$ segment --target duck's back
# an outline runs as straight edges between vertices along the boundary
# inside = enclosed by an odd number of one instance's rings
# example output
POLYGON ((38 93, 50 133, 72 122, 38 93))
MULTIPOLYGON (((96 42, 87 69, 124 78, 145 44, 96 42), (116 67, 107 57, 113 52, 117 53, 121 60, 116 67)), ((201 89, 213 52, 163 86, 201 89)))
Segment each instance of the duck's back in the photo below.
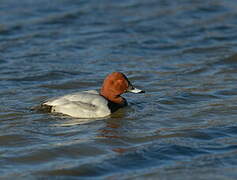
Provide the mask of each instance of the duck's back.
POLYGON ((112 113, 108 107, 108 101, 103 97, 96 91, 95 90, 91 90, 89 91, 85 91, 66 95, 56 98, 54 98, 42 104, 44 106, 50 106, 52 112, 56 112, 66 114, 74 117, 83 118, 92 118, 103 117, 107 116, 112 113))

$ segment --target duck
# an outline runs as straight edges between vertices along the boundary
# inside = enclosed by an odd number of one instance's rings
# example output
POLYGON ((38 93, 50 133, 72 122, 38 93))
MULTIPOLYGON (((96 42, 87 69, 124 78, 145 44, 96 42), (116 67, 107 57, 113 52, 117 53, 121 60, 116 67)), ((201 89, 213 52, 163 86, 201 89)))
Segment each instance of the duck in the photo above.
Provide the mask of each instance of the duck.
POLYGON ((112 72, 111 74, 107 75, 103 82, 101 89, 99 91, 95 90, 89 90, 65 95, 58 97, 53 98, 46 101, 41 104, 41 109, 47 109, 51 113, 59 113, 73 117, 78 118, 102 118, 110 115, 119 109, 124 107, 128 105, 127 100, 123 97, 121 95, 128 92, 135 93, 145 93, 145 91, 134 87, 123 73, 119 72, 112 72))

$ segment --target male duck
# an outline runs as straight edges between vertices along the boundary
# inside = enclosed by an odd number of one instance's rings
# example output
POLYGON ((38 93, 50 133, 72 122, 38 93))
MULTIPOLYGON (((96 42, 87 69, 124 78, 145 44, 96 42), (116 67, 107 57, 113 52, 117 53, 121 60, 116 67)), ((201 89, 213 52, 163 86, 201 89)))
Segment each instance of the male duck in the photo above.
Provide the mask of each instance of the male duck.
POLYGON ((121 94, 128 92, 137 93, 143 93, 145 92, 132 86, 132 85, 124 74, 120 72, 113 72, 106 77, 100 90, 100 92, 95 91, 97 90, 92 90, 74 93, 51 99, 45 102, 40 106, 47 109, 51 112, 55 112, 64 114, 79 118, 95 118, 104 117, 109 115, 114 112, 118 109, 127 105, 127 102, 125 98, 121 97, 121 94))

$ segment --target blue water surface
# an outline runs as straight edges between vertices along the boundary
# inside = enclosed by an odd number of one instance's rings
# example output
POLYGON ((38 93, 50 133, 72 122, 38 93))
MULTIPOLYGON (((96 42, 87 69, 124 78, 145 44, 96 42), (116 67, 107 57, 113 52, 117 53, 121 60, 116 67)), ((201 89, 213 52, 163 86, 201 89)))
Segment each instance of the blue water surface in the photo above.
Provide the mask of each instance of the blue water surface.
POLYGON ((237 44, 237 2, 233 0, 224 1, 218 0, 189 0, 102 0, 98 1, 86 0, 37 0, 1 0, 0 5, 0 160, 0 179, 7 179, 165 179, 237 179, 237 44), (138 95, 124 94, 129 103, 128 107, 121 109, 110 116, 102 119, 84 120, 61 115, 51 114, 30 110, 49 98, 73 92, 91 89, 99 89, 105 76, 114 71, 121 71, 127 75, 131 82, 139 88, 146 90, 146 94, 138 95))

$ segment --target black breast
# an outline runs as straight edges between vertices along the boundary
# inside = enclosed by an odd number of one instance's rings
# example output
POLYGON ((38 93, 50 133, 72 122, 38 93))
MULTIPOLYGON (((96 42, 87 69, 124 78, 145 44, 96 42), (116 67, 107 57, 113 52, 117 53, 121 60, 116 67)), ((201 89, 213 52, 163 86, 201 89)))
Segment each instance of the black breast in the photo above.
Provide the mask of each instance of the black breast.
POLYGON ((108 100, 108 106, 111 112, 112 113, 116 111, 120 108, 127 106, 128 104, 126 100, 127 99, 124 99, 124 103, 122 104, 118 104, 108 100))

